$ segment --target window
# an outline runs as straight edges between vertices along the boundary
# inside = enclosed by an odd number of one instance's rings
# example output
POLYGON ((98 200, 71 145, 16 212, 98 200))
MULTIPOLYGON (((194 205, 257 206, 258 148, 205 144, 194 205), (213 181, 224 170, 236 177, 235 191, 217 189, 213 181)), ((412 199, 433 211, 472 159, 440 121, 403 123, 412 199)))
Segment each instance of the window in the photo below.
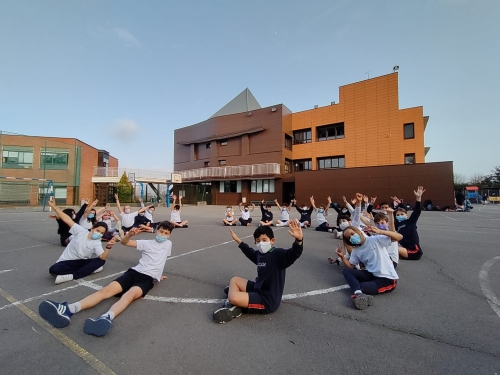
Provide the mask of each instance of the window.
POLYGON ((210 166, 210 162, 209 161, 205 161, 204 163, 204 167, 209 167, 210 166))
POLYGON ((33 168, 33 147, 13 146, 3 146, 2 155, 2 168, 33 168))
POLYGON ((345 157, 343 156, 338 156, 334 157, 320 158, 317 159, 318 165, 318 169, 327 169, 344 168, 345 166, 345 157))
POLYGON ((285 148, 289 150, 292 150, 292 140, 293 138, 287 134, 285 134, 285 148))
POLYGON ((413 153, 411 154, 405 154, 405 164, 415 164, 415 154, 413 153))
POLYGON ((406 123, 408 124, 404 124, 404 139, 414 139, 414 123, 406 123))
POLYGON ((241 193, 241 181, 220 181, 220 193, 241 193))
POLYGON ((305 159, 303 160, 295 160, 294 163, 294 172, 307 170, 312 170, 312 159, 305 159))
POLYGON ((207 142, 209 143, 206 143, 206 149, 210 149, 211 147, 211 142, 207 142))
POLYGON ((322 141, 345 138, 344 137, 344 123, 336 123, 338 124, 334 124, 318 127, 316 129, 316 133, 317 139, 318 141, 322 141))
POLYGON ((228 142, 227 139, 223 139, 225 140, 220 140, 220 145, 223 146, 227 146, 228 142))
POLYGON ((290 173, 291 171, 291 160, 287 159, 285 159, 284 168, 284 172, 286 173, 290 173))
POLYGON ((226 165, 226 160, 219 160, 219 165, 226 165))
POLYGON ((68 149, 46 148, 41 148, 40 155, 40 169, 57 170, 68 169, 69 151, 68 149))
POLYGON ((293 134, 293 142, 294 144, 311 143, 312 141, 312 136, 311 129, 304 129, 302 130, 294 131, 293 134))
POLYGON ((255 180, 251 181, 251 192, 254 193, 274 193, 275 191, 275 187, 274 180, 255 180))

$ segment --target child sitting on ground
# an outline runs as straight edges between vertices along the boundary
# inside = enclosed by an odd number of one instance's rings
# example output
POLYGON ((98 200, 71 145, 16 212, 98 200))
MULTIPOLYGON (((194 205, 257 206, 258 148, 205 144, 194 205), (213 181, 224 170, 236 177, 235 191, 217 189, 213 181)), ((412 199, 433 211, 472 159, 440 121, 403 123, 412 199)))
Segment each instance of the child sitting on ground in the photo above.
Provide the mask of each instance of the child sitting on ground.
MULTIPOLYGON (((298 204, 294 198, 293 203, 295 204, 296 208, 300 215, 300 217, 299 222, 301 227, 306 228, 310 227, 311 225, 311 215, 313 210, 313 206, 309 207, 308 208, 306 204, 302 204, 300 207, 296 205, 298 204)), ((312 198, 311 196, 310 201, 312 198)))
POLYGON ((255 208, 255 204, 251 203, 251 209, 248 204, 244 204, 243 209, 242 208, 243 203, 239 203, 239 209, 241 213, 241 217, 239 219, 241 226, 250 226, 252 221, 251 214, 251 213, 255 208))
POLYGON ((177 197, 174 193, 173 198, 173 200, 171 208, 171 218, 170 222, 176 227, 183 228, 188 228, 188 222, 187 220, 181 221, 180 212, 180 210, 182 206, 182 201, 183 197, 179 194, 179 204, 176 204, 177 197))
POLYGON ((90 232, 86 229, 75 223, 68 215, 63 212, 56 206, 54 201, 50 200, 49 204, 59 218, 65 222, 70 228, 69 232, 73 237, 56 263, 49 268, 49 273, 56 277, 55 284, 59 284, 65 282, 82 278, 94 273, 101 272, 109 253, 109 251, 115 243, 115 239, 111 239, 106 246, 106 250, 102 249, 101 239, 104 233, 106 233, 108 228, 106 223, 98 222, 92 227, 90 232))
POLYGON ((93 207, 97 205, 98 201, 96 198, 91 204, 91 205, 86 208, 85 212, 78 223, 81 226, 88 230, 90 230, 97 220, 97 216, 107 208, 109 208, 109 206, 105 207, 102 208, 97 211, 93 207))
POLYGON ((158 223, 155 240, 131 240, 131 237, 140 232, 140 229, 134 228, 121 240, 123 245, 137 248, 142 254, 138 265, 129 269, 122 275, 105 287, 83 299, 78 302, 70 304, 66 302, 61 303, 45 300, 39 306, 39 312, 41 316, 56 328, 63 328, 70 324, 72 315, 95 306, 105 299, 120 295, 120 300, 113 304, 109 310, 99 318, 86 320, 83 329, 86 334, 97 336, 104 336, 113 326, 113 319, 121 313, 135 300, 145 296, 154 286, 154 282, 166 279, 162 274, 167 257, 171 255, 172 243, 168 239, 174 227, 170 222, 165 221, 158 223))
POLYGON ((327 199, 328 203, 326 206, 323 204, 321 204, 318 209, 315 205, 315 201, 313 197, 311 197, 311 204, 314 210, 316 210, 317 218, 316 216, 317 222, 317 226, 315 229, 316 231, 331 232, 334 230, 330 227, 328 221, 327 223, 326 217, 328 214, 328 208, 331 204, 331 200, 330 195, 327 199))
POLYGON ((224 225, 229 226, 236 225, 236 224, 238 221, 238 219, 235 219, 234 215, 234 211, 231 205, 226 206, 225 217, 223 220, 223 223, 224 225))
POLYGON ((398 233, 402 234, 402 238, 399 242, 399 257, 410 260, 419 260, 423 254, 422 250, 420 246, 418 233, 416 224, 421 213, 421 208, 420 204, 422 195, 426 190, 421 186, 418 186, 417 190, 414 192, 416 199, 415 208, 409 217, 406 209, 398 207, 395 214, 396 216, 396 220, 395 227, 398 233))
POLYGON ((117 207, 119 211, 121 220, 122 227, 119 229, 121 238, 123 238, 125 234, 133 228, 134 224, 135 217, 140 213, 144 212, 147 208, 142 208, 135 212, 131 212, 131 207, 128 205, 124 206, 124 209, 121 207, 119 199, 117 194, 114 195, 116 201, 117 207))
POLYGON ((280 220, 277 220, 277 222, 276 226, 280 226, 279 227, 288 225, 289 217, 290 207, 287 203, 283 203, 283 204, 284 205, 280 206, 277 199, 273 200, 280 211, 280 220))
POLYGON ((260 223, 261 226, 273 226, 273 214, 271 210, 271 206, 270 204, 266 204, 264 209, 264 204, 265 200, 263 199, 260 204, 260 208, 262 213, 262 217, 260 223))
MULTIPOLYGON (((70 240, 71 233, 70 232, 70 227, 56 214, 52 214, 48 216, 55 219, 58 225, 58 229, 57 233, 59 234, 60 238, 60 245, 66 247, 70 240)), ((80 221, 86 209, 88 204, 88 200, 84 200, 84 204, 82 205, 80 209, 77 214, 72 208, 67 208, 62 211, 72 219, 75 223, 80 221)))
POLYGON ((121 223, 119 217, 115 214, 113 210, 108 209, 103 212, 103 214, 98 217, 98 220, 105 223, 108 227, 107 232, 103 236, 102 240, 108 241, 115 236, 119 234, 119 228, 121 228, 121 223))
POLYGON ((236 236, 230 228, 231 235, 233 239, 247 258, 257 265, 257 277, 254 282, 238 277, 232 277, 228 289, 228 299, 223 307, 213 313, 214 320, 218 323, 226 323, 237 317, 241 316, 243 312, 249 313, 262 314, 272 313, 279 308, 281 301, 285 284, 286 268, 290 267, 301 255, 303 251, 303 235, 300 225, 293 219, 289 223, 289 233, 295 240, 291 249, 273 248, 275 241, 273 230, 268 226, 261 226, 256 229, 253 236, 258 250, 253 249, 236 236))

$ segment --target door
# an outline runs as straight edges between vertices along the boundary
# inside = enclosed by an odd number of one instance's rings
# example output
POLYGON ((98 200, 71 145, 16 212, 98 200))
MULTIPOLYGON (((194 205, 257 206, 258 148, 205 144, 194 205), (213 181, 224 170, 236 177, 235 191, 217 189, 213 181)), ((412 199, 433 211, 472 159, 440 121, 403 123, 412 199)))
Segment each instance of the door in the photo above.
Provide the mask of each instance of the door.
POLYGON ((283 203, 290 203, 295 197, 295 183, 293 182, 284 182, 283 185, 283 203))

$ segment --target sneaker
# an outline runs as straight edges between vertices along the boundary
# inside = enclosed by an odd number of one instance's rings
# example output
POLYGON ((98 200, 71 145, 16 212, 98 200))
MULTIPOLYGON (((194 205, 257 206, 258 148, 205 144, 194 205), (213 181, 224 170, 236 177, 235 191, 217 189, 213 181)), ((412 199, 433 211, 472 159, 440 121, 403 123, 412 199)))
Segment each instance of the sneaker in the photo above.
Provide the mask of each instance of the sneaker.
POLYGON ((97 336, 99 337, 104 335, 109 332, 113 325, 112 321, 107 317, 102 316, 96 319, 90 318, 86 320, 84 324, 83 331, 87 334, 97 336))
POLYGON ((100 267, 93 272, 93 274, 99 273, 99 272, 103 271, 103 266, 100 267))
POLYGON ((226 323, 230 321, 234 318, 237 318, 241 316, 243 312, 242 308, 238 306, 233 306, 229 308, 223 307, 217 310, 213 313, 213 317, 214 321, 221 324, 226 323))
POLYGON ((229 286, 228 286, 224 288, 224 292, 227 296, 229 291, 229 286))
POLYGON ((365 309, 369 306, 373 305, 373 296, 367 295, 362 293, 360 294, 355 294, 351 296, 351 297, 356 308, 360 310, 364 310, 365 309))
POLYGON ((69 275, 58 275, 55 280, 55 283, 56 285, 59 284, 73 280, 73 275, 71 274, 67 274, 69 275))
POLYGON ((330 228, 329 227, 328 232, 332 233, 333 230, 330 228))
POLYGON ((183 225, 182 228, 188 228, 188 227, 187 223, 186 225, 183 225))
POLYGON ((66 302, 62 303, 53 302, 53 301, 46 300, 39 304, 39 313, 41 317, 47 321, 53 326, 57 328, 63 328, 69 325, 71 321, 70 317, 73 315, 70 311, 68 306, 66 302))

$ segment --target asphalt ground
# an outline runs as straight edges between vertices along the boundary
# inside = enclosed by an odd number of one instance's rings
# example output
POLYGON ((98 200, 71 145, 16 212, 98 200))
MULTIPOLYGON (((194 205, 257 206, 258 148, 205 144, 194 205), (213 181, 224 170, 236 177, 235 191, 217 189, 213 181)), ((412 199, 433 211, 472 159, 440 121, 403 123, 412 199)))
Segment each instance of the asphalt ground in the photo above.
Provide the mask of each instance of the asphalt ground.
MULTIPOLYGON (((375 297, 375 304, 362 312, 354 308, 340 268, 327 262, 339 242, 330 234, 304 230, 304 253, 287 271, 285 291, 286 298, 277 312, 269 315, 245 315, 226 324, 218 324, 212 321, 212 312, 220 306, 224 296, 223 289, 233 275, 254 279, 257 268, 244 256, 231 239, 228 228, 222 225, 224 206, 183 207, 182 219, 189 219, 189 229, 174 229, 171 236, 173 250, 164 272, 168 279, 156 285, 146 299, 138 300, 114 320, 114 327, 106 336, 99 338, 86 335, 82 329, 85 318, 101 316, 117 299, 113 298, 91 309, 75 314, 69 327, 55 330, 38 316, 38 304, 45 299, 74 302, 115 279, 119 273, 137 264, 140 252, 119 244, 113 248, 102 272, 82 280, 56 285, 47 270, 58 258, 63 249, 59 244, 54 220, 48 218, 48 213, 0 210, 0 373, 77 374, 113 373, 122 374, 253 374, 258 373, 293 374, 326 374, 337 373, 360 374, 500 374, 500 206, 476 206, 471 213, 423 212, 418 225, 424 255, 420 261, 400 261, 397 271, 401 279, 395 292, 375 297)), ((289 247, 293 240, 285 228, 275 228, 276 246, 289 247)), ((234 227, 238 236, 251 244, 254 227, 234 227)), ((169 218, 169 209, 159 208, 155 213, 155 221, 169 218)), ((153 238, 152 234, 140 234, 137 238, 153 238)), ((257 209, 252 216, 258 221, 260 213, 257 209)))

